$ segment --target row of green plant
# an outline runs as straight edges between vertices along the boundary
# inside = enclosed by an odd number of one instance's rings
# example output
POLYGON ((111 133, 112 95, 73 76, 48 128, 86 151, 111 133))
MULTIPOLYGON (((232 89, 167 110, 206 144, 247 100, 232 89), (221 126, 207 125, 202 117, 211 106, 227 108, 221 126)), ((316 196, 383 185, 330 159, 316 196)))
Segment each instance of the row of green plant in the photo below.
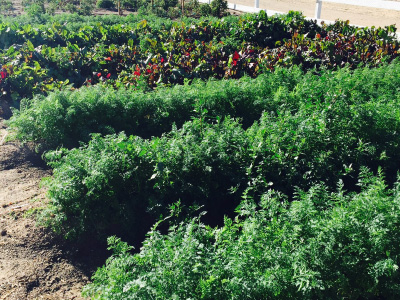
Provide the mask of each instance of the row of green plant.
POLYGON ((242 202, 236 219, 225 218, 225 224, 220 228, 209 227, 198 217, 169 228, 167 235, 159 232, 156 224, 148 234, 139 253, 130 255, 131 247, 114 236, 108 239, 109 247, 114 253, 93 277, 93 282, 84 288, 84 295, 93 299, 209 299, 215 300, 238 299, 398 299, 400 295, 399 277, 400 249, 400 212, 399 182, 393 189, 388 189, 381 173, 375 177, 364 169, 358 182, 361 192, 348 194, 341 183, 335 193, 323 185, 314 185, 307 192, 298 190, 294 201, 288 202, 285 195, 272 191, 264 194, 259 202, 248 198, 242 202))
MULTIPOLYGON (((181 21, 172 22, 171 20, 143 15, 131 15, 125 18, 105 17, 95 17, 85 18, 77 16, 62 15, 52 18, 44 24, 30 25, 31 20, 25 24, 21 21, 10 20, 0 23, 0 34, 1 48, 7 50, 11 45, 24 43, 30 41, 35 48, 45 44, 50 47, 65 46, 69 43, 76 45, 80 48, 93 46, 99 43, 106 45, 122 46, 132 40, 133 45, 140 45, 140 40, 145 39, 154 40, 161 44, 170 40, 183 42, 187 39, 217 43, 221 41, 229 42, 233 47, 245 42, 264 47, 275 47, 275 42, 290 38, 293 32, 308 34, 314 37, 316 32, 323 31, 314 21, 306 20, 300 13, 292 12, 286 15, 269 17, 262 11, 259 15, 249 14, 238 17, 232 16, 222 19, 201 19, 185 18, 181 21)), ((342 28, 338 30, 350 30, 350 34, 356 32, 351 26, 347 28, 342 28)), ((390 37, 381 36, 386 40, 390 37)), ((330 27, 324 28, 330 32, 330 27)), ((391 35, 389 30, 386 34, 391 35)), ((383 30, 380 35, 386 32, 383 30)))
POLYGON ((262 73, 273 71, 278 66, 301 65, 304 70, 316 67, 336 68, 347 64, 353 67, 364 65, 376 66, 385 61, 390 61, 399 55, 399 43, 394 37, 395 27, 383 29, 355 29, 344 22, 338 22, 332 25, 320 27, 297 14, 290 14, 285 17, 268 17, 262 12, 258 15, 249 15, 238 19, 222 20, 214 22, 200 21, 192 25, 173 23, 168 31, 165 27, 153 30, 145 20, 132 27, 119 25, 108 27, 100 25, 85 27, 76 33, 72 33, 58 25, 48 29, 48 34, 39 34, 32 26, 28 31, 42 40, 48 39, 47 43, 39 46, 29 40, 22 46, 12 46, 0 55, 0 61, 7 70, 7 77, 1 84, 2 91, 10 94, 17 98, 23 96, 29 97, 34 93, 44 93, 61 88, 70 83, 75 87, 100 83, 118 88, 133 85, 141 89, 150 89, 160 85, 182 84, 186 80, 216 78, 239 78, 247 74, 254 78, 262 73), (51 46, 51 40, 57 41, 65 39, 66 46, 51 46), (92 41, 98 41, 94 46, 92 41))
MULTIPOLYGON (((137 24, 145 19, 150 33, 165 35, 164 31, 169 31, 175 23, 182 24, 189 27, 192 25, 206 21, 211 24, 216 24, 217 29, 226 26, 222 29, 219 29, 218 34, 222 37, 227 35, 231 35, 230 28, 239 34, 247 35, 251 34, 250 28, 265 27, 265 25, 258 24, 262 19, 258 20, 256 14, 244 14, 238 17, 229 15, 222 19, 211 16, 199 18, 195 18, 188 16, 182 16, 178 19, 162 18, 152 14, 139 13, 135 14, 130 14, 122 18, 116 15, 104 15, 84 16, 76 14, 67 14, 45 15, 30 16, 25 14, 14 17, 8 17, 0 14, 1 34, 1 48, 7 48, 11 45, 16 44, 21 44, 29 39, 35 47, 45 43, 52 45, 56 45, 65 46, 67 41, 77 44, 81 47, 95 44, 100 41, 118 44, 126 43, 128 39, 114 40, 113 35, 127 27, 131 31, 137 31, 137 24), (240 30, 246 27, 246 32, 240 30), (223 24, 218 23, 223 20, 223 24), (46 38, 48 36, 54 39, 46 38), (98 25, 102 24, 103 28, 98 25)), ((318 27, 315 22, 305 19, 301 13, 292 11, 287 14, 271 17, 270 23, 275 22, 278 29, 288 31, 304 27, 304 33, 307 33, 313 27, 318 27), (281 20, 280 24, 277 20, 281 20)))
POLYGON ((78 236, 85 232, 102 236, 117 231, 136 242, 160 215, 167 215, 168 207, 180 199, 184 210, 189 214, 203 205, 209 213, 207 218, 211 225, 219 222, 222 215, 231 213, 239 203, 242 192, 250 186, 253 194, 257 196, 263 193, 266 184, 288 195, 294 195, 294 185, 307 190, 311 185, 323 181, 331 189, 342 179, 347 190, 357 190, 356 179, 362 166, 377 170, 379 166, 385 171, 389 182, 394 183, 400 160, 399 148, 400 143, 399 85, 394 82, 400 78, 394 64, 372 71, 378 80, 364 80, 370 70, 356 71, 357 76, 351 77, 348 70, 339 72, 335 78, 329 71, 313 84, 303 83, 290 92, 283 86, 278 88, 281 92, 271 99, 274 110, 264 112, 259 120, 245 130, 239 121, 218 116, 207 118, 208 110, 201 111, 179 129, 175 127, 170 132, 150 140, 122 134, 103 137, 95 135, 88 145, 70 150, 63 148, 47 153, 46 158, 54 169, 54 175, 48 182, 50 205, 43 220, 68 236, 78 236))
MULTIPOLYGON (((184 123, 192 118, 202 117, 207 120, 230 116, 242 119, 243 126, 248 127, 261 117, 262 111, 276 111, 285 102, 284 97, 295 97, 286 104, 298 108, 297 99, 303 96, 290 95, 302 85, 309 83, 315 85, 319 82, 318 77, 311 72, 306 74, 298 66, 289 69, 279 68, 273 73, 264 74, 255 79, 245 77, 240 80, 224 80, 220 81, 212 80, 205 82, 199 81, 190 85, 180 85, 169 88, 163 87, 149 93, 132 89, 121 89, 116 91, 100 85, 80 88, 74 91, 67 90, 53 93, 46 97, 41 95, 21 101, 20 110, 14 110, 9 124, 20 141, 33 141, 42 149, 56 148, 62 145, 69 148, 79 146, 79 142, 89 142, 91 133, 111 134, 123 131, 128 135, 132 134, 147 138, 158 136, 171 130, 173 124, 180 128, 184 123)), ((388 72, 386 68, 372 71, 367 79, 378 78, 388 72)), ((324 78, 329 78, 332 73, 324 73, 324 78)), ((391 89, 385 89, 386 93, 390 93, 391 89)), ((397 84, 396 78, 392 83, 397 84)), ((393 66, 394 71, 389 74, 398 70, 393 66)))
POLYGON ((133 134, 146 138, 158 136, 171 130, 173 123, 179 128, 192 118, 202 118, 207 121, 228 116, 241 119, 241 123, 247 128, 260 118, 263 111, 276 114, 283 109, 296 113, 306 104, 345 102, 347 106, 372 101, 392 101, 398 97, 400 82, 400 63, 397 59, 390 64, 377 68, 360 68, 353 71, 348 68, 343 68, 337 71, 326 70, 303 72, 300 67, 284 68, 277 68, 275 72, 263 74, 255 79, 245 77, 239 80, 229 80, 201 82, 169 88, 159 88, 150 93, 128 89, 122 89, 117 92, 102 86, 84 87, 76 91, 63 91, 51 93, 48 97, 38 96, 21 102, 20 110, 14 110, 14 114, 9 123, 20 141, 32 141, 46 149, 62 146, 70 148, 89 141, 91 133, 111 134, 123 131, 129 135, 133 134))
MULTIPOLYGON (((87 25, 95 25, 100 22, 104 25, 129 24, 136 22, 143 19, 144 15, 139 13, 135 14, 129 14, 123 18, 115 14, 105 15, 95 15, 87 16, 76 14, 61 13, 53 15, 43 14, 32 16, 27 14, 23 14, 11 17, 11 16, 0 15, 0 22, 10 25, 10 30, 12 30, 14 26, 18 26, 23 27, 27 25, 40 29, 40 25, 46 25, 50 28, 53 23, 63 24, 68 30, 76 29, 76 30, 87 25)), ((146 15, 146 19, 153 24, 153 22, 158 23, 171 23, 175 21, 167 18, 160 18, 154 15, 146 15)), ((187 19, 185 16, 181 20, 187 19)))
MULTIPOLYGON (((138 31, 137 24, 145 19, 154 30, 170 29, 174 22, 171 20, 143 14, 137 15, 132 14, 122 18, 118 16, 81 16, 74 14, 61 14, 59 15, 33 18, 25 15, 13 18, 4 18, 0 24, 0 48, 6 50, 11 46, 17 44, 23 44, 29 40, 35 48, 44 44, 51 47, 62 46, 66 46, 68 42, 73 44, 77 44, 80 48, 94 45, 97 43, 116 44, 120 45, 127 42, 131 36, 126 33, 138 31)), ((190 22, 196 22, 196 19, 188 18, 184 18, 190 22)))

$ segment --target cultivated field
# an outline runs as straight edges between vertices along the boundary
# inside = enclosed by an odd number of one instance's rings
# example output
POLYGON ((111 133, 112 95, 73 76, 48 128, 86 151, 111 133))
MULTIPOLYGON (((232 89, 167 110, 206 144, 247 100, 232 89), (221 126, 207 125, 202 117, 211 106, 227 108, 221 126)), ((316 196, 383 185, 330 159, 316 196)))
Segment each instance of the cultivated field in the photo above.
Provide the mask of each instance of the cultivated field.
POLYGON ((178 8, 150 8, 162 17, 143 10, 127 16, 24 15, 0 19, 0 87, 1 91, 0 134, 0 299, 237 299, 398 299, 400 295, 398 268, 400 253, 400 204, 398 176, 400 161, 400 46, 394 25, 384 28, 354 28, 346 20, 320 26, 297 12, 272 17, 262 13, 226 17, 223 7, 214 3, 211 7, 194 4, 188 7, 191 17, 180 17, 178 8), (173 20, 164 15, 178 14, 173 20))

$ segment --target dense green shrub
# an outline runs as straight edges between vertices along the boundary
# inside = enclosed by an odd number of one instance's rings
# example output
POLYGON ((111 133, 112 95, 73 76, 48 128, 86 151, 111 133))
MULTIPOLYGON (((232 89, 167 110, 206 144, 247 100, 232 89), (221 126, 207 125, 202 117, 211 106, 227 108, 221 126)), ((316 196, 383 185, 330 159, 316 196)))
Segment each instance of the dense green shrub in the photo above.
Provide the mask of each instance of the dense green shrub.
POLYGON ((96 3, 96 7, 100 8, 107 9, 115 8, 115 4, 114 4, 113 0, 98 0, 96 3))
POLYGON ((228 4, 229 3, 225 0, 212 0, 210 6, 212 15, 216 16, 217 17, 221 17, 227 14, 228 4))
POLYGON ((138 6, 141 6, 140 1, 134 0, 98 0, 96 4, 97 8, 110 9, 117 9, 117 11, 119 7, 119 14, 122 15, 123 10, 126 9, 132 9, 137 10, 138 6))
POLYGON ((399 275, 400 251, 400 200, 398 182, 393 190, 387 189, 382 175, 375 177, 364 171, 359 182, 361 193, 346 193, 340 184, 337 192, 332 193, 322 185, 315 185, 307 192, 299 191, 294 202, 289 203, 283 195, 271 191, 265 194, 257 205, 248 199, 242 203, 238 217, 233 220, 226 217, 224 226, 220 228, 211 228, 205 225, 197 218, 170 228, 169 234, 161 234, 156 227, 149 232, 139 253, 133 255, 129 253, 130 247, 116 238, 109 238, 109 244, 114 253, 103 267, 98 269, 93 278, 94 282, 85 288, 84 295, 97 299, 239 299, 398 299, 400 295, 399 275))
POLYGON ((200 15, 207 16, 211 15, 211 8, 209 4, 205 3, 200 3, 202 4, 199 4, 198 10, 200 15))

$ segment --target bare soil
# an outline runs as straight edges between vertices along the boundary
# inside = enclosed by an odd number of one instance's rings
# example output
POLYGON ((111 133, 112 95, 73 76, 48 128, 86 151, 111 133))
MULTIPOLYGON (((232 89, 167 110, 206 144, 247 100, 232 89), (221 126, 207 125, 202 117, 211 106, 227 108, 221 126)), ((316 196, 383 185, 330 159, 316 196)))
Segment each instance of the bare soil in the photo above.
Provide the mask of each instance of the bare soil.
POLYGON ((104 245, 100 247, 94 243, 78 244, 68 242, 61 236, 57 236, 48 229, 36 225, 31 213, 45 205, 45 191, 38 186, 42 177, 51 176, 51 171, 45 165, 39 155, 34 152, 29 145, 22 145, 17 142, 6 142, 7 130, 4 120, 10 117, 11 113, 9 105, 6 101, 0 101, 0 108, 0 300, 29 299, 83 299, 80 295, 83 285, 89 282, 89 278, 94 270, 104 262, 106 256, 104 245))

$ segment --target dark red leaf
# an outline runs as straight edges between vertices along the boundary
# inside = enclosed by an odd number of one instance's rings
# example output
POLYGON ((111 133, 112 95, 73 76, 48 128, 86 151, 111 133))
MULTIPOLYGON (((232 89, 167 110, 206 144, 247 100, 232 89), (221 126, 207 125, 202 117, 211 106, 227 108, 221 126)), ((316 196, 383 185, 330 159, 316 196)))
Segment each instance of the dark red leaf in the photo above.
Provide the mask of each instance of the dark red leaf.
POLYGON ((240 58, 240 57, 237 51, 236 50, 233 56, 233 60, 236 61, 240 58))

